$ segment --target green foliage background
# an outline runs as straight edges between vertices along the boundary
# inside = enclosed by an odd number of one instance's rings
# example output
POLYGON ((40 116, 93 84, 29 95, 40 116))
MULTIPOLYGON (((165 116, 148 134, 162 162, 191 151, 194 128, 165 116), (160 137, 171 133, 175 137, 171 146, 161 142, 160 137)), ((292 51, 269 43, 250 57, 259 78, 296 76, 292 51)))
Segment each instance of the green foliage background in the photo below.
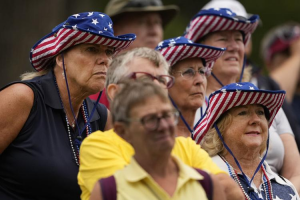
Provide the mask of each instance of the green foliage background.
MULTIPOLYGON (((0 44, 0 59, 1 63, 0 72, 0 87, 12 81, 19 80, 19 75, 27 71, 33 70, 28 60, 30 49, 37 41, 47 34, 58 24, 64 21, 69 16, 73 14, 88 11, 104 11, 105 6, 109 0, 26 0, 0 0, 0 15, 1 19, 0 44)), ((260 41, 264 34, 272 27, 291 20, 300 22, 300 0, 241 0, 240 2, 244 5, 248 13, 259 14, 262 20, 262 26, 258 27, 253 36, 253 51, 250 59, 263 68, 263 64, 259 56, 260 41)), ((182 35, 189 21, 209 0, 162 0, 165 5, 170 4, 175 4, 179 6, 181 10, 180 14, 165 28, 165 39, 182 35)))

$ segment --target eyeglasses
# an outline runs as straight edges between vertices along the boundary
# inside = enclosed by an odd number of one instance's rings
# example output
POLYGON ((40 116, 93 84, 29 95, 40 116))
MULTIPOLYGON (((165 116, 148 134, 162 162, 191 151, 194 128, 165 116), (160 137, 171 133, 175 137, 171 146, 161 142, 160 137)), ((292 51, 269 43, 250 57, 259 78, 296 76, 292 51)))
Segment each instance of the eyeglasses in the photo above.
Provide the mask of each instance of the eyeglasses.
POLYGON ((159 116, 156 114, 149 114, 139 119, 130 118, 128 119, 123 120, 123 121, 128 122, 139 122, 143 125, 146 130, 150 131, 154 131, 158 129, 161 119, 164 119, 169 125, 173 125, 174 127, 176 124, 177 126, 179 113, 175 110, 170 110, 172 111, 167 111, 161 114, 163 115, 159 116))
POLYGON ((162 75, 154 76, 146 72, 134 72, 130 74, 129 73, 128 78, 135 79, 150 80, 152 81, 157 80, 164 88, 168 88, 167 89, 172 87, 174 83, 175 78, 173 76, 167 75, 162 75))
POLYGON ((183 71, 175 71, 172 73, 179 73, 181 74, 181 78, 182 77, 185 79, 192 79, 196 76, 196 72, 197 72, 203 77, 208 77, 209 75, 209 73, 206 73, 206 72, 205 68, 200 68, 197 70, 192 69, 194 68, 186 68, 188 69, 184 69, 183 71))

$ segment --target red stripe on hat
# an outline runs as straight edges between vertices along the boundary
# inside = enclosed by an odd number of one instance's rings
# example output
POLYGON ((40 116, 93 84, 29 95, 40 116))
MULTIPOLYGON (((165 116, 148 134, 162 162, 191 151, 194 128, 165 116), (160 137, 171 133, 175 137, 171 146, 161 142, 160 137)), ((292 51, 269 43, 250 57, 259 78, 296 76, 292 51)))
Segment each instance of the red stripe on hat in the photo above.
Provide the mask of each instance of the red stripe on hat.
POLYGON ((62 50, 64 50, 70 47, 71 46, 72 46, 82 43, 82 39, 84 40, 87 36, 88 38, 89 33, 82 32, 79 36, 71 40, 69 44, 67 44, 66 44, 67 42, 65 43, 66 45, 64 45, 61 49, 60 47, 59 52, 62 50))
POLYGON ((64 42, 60 42, 57 44, 62 44, 59 46, 57 45, 50 48, 51 49, 47 48, 44 50, 44 54, 41 54, 39 59, 32 61, 32 62, 37 70, 39 71, 40 69, 45 67, 41 64, 44 63, 48 60, 46 59, 48 59, 56 55, 60 52, 66 49, 74 43, 78 42, 78 39, 82 38, 87 36, 87 33, 81 32, 75 32, 75 35, 65 39, 64 42), (73 43, 69 43, 72 41, 73 41, 73 43))
POLYGON ((177 49, 173 54, 172 56, 171 54, 170 62, 174 64, 171 65, 174 65, 179 59, 180 61, 179 56, 182 54, 183 50, 187 47, 185 46, 180 45, 180 47, 179 45, 177 49))
POLYGON ((55 38, 54 34, 51 36, 50 36, 44 40, 39 44, 35 47, 35 50, 40 49, 38 48, 43 47, 51 44, 55 45, 57 42, 58 41, 62 40, 61 38, 65 39, 64 38, 66 37, 66 34, 71 34, 69 33, 73 31, 70 29, 61 29, 56 33, 56 37, 55 38))
POLYGON ((227 28, 229 27, 235 22, 232 20, 228 20, 227 18, 226 22, 227 21, 224 25, 223 27, 222 25, 222 29, 221 27, 220 31, 225 30, 229 29, 227 28))
POLYGON ((171 49, 171 53, 166 57, 166 61, 167 59, 169 61, 173 54, 173 53, 177 51, 177 49, 181 46, 174 46, 169 49, 171 49))
POLYGON ((51 43, 45 42, 47 43, 43 43, 43 45, 38 45, 35 49, 32 55, 32 57, 38 57, 38 56, 54 49, 58 46, 57 45, 61 43, 61 41, 65 41, 71 34, 76 34, 76 32, 75 32, 70 29, 69 29, 63 32, 62 31, 62 35, 58 35, 55 39, 51 40, 51 43))
POLYGON ((197 23, 193 29, 191 30, 195 30, 194 31, 191 36, 191 40, 193 41, 197 41, 199 39, 195 36, 197 35, 199 38, 202 37, 202 32, 200 32, 199 27, 202 27, 206 22, 209 18, 209 16, 203 16, 199 17, 199 20, 202 20, 201 23, 197 23))
MULTIPOLYGON (((40 57, 44 58, 42 59, 54 56, 58 51, 59 53, 58 49, 61 49, 67 45, 68 44, 70 43, 66 42, 77 37, 82 33, 80 31, 76 32, 72 31, 74 32, 69 32, 63 36, 65 36, 66 37, 62 37, 59 41, 56 41, 56 43, 57 45, 50 47, 46 48, 34 55, 34 57, 42 56, 40 57), (58 48, 58 45, 60 44, 62 45, 58 48), (70 35, 73 33, 75 33, 74 35, 70 35), (46 54, 48 55, 45 55, 46 54)), ((32 61, 32 63, 36 63, 36 61, 32 61)))
POLYGON ((198 41, 199 39, 200 38, 208 33, 207 29, 208 29, 213 21, 216 17, 217 16, 208 16, 208 17, 204 23, 204 24, 198 27, 199 28, 196 33, 197 34, 194 34, 195 41, 198 41))
MULTIPOLYGON (((210 105, 211 107, 210 111, 207 116, 207 119, 210 121, 207 121, 207 124, 201 135, 198 139, 197 143, 202 141, 203 138, 214 121, 216 117, 217 117, 219 112, 222 108, 222 104, 223 106, 225 101, 226 103, 226 100, 229 94, 229 92, 225 93, 222 93, 222 92, 217 95, 217 99, 210 105), (212 116, 212 117, 209 116, 213 115, 212 116), (215 112, 210 112, 213 111, 215 112)), ((221 114, 221 113, 219 114, 220 116, 221 114)))
POLYGON ((162 51, 162 54, 169 63, 171 62, 166 58, 170 56, 170 53, 171 55, 174 47, 166 47, 168 48, 163 48, 166 50, 162 51))
POLYGON ((224 26, 225 21, 226 23, 226 18, 222 18, 224 19, 220 19, 222 20, 218 22, 220 23, 215 24, 217 25, 215 26, 211 29, 211 32, 214 32, 215 30, 219 30, 221 26, 224 26))
MULTIPOLYGON (((192 40, 193 38, 194 33, 196 29, 196 26, 197 28, 199 23, 203 17, 199 17, 195 18, 190 24, 190 28, 189 26, 187 37, 188 38, 192 40)), ((208 16, 204 16, 204 20, 206 17, 208 16)))
MULTIPOLYGON (((192 57, 197 57, 196 53, 195 52, 196 46, 186 46, 185 52, 183 53, 179 60, 181 60, 192 57)), ((200 50, 200 48, 197 49, 200 50)))

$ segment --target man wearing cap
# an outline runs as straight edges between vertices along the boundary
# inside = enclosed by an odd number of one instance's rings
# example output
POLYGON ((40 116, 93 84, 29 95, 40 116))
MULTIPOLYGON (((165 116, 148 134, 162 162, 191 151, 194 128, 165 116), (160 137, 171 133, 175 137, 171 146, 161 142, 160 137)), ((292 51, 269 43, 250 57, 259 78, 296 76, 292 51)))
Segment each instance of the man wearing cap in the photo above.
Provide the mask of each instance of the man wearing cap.
MULTIPOLYGON (((104 132, 99 131, 94 133, 83 142, 80 150, 81 154, 81 163, 78 176, 79 184, 82 190, 81 198, 85 200, 89 199, 90 194, 95 184, 99 178, 103 178, 111 175, 116 171, 124 168, 130 161, 130 157, 134 154, 134 150, 130 144, 125 141, 111 129, 111 130, 104 132)), ((136 48, 115 57, 109 69, 108 74, 106 87, 108 96, 112 99, 115 95, 119 86, 118 84, 119 80, 123 78, 137 77, 141 72, 149 78, 155 80, 162 75, 164 76, 168 76, 168 65, 162 55, 158 52, 148 48, 136 48)), ((218 179, 222 181, 224 185, 230 185, 231 180, 233 187, 224 191, 228 194, 229 193, 239 192, 239 187, 234 187, 235 183, 230 178, 227 174, 215 167, 215 165, 208 156, 206 152, 199 148, 191 138, 177 137, 172 154, 176 155, 186 164, 193 167, 205 170, 217 175, 218 179)), ((168 88, 170 85, 165 81, 161 81, 163 87, 168 88)))
MULTIPOLYGON (((104 12, 112 18, 114 31, 116 35, 121 35, 127 33, 134 33, 137 37, 128 50, 133 48, 140 47, 148 47, 154 49, 163 38, 163 29, 176 15, 179 11, 179 8, 175 5, 163 5, 161 0, 110 0, 106 7, 104 12)), ((105 92, 103 92, 100 101, 109 108, 109 103, 106 96, 105 92)), ((90 96, 90 98, 96 100, 99 94, 95 94, 90 96)))
POLYGON ((105 13, 109 15, 112 19, 114 23, 114 30, 116 35, 129 32, 138 35, 135 41, 130 48, 130 49, 138 47, 148 47, 154 49, 157 45, 163 38, 163 28, 175 17, 179 10, 178 6, 170 5, 164 6, 160 0, 111 0, 108 4, 105 9, 105 13))

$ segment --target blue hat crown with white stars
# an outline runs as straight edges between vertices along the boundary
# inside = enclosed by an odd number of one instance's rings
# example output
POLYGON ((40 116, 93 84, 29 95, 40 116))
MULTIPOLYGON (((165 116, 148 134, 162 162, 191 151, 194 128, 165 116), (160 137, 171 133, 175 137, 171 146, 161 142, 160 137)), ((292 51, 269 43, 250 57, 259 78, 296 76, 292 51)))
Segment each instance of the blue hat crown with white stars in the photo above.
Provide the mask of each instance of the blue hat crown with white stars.
POLYGON ((244 44, 247 44, 252 34, 255 30, 259 22, 259 15, 253 15, 248 18, 242 16, 238 16, 235 12, 227 8, 211 8, 209 9, 204 9, 199 11, 191 20, 185 31, 184 36, 194 42, 198 42, 206 35, 213 32, 222 31, 235 30, 240 31, 244 33, 244 44))
POLYGON ((217 59, 223 55, 226 49, 227 48, 220 48, 201 44, 195 43, 194 43, 190 40, 184 37, 180 36, 179 37, 168 39, 161 42, 160 42, 156 48, 156 50, 160 51, 162 55, 163 55, 170 65, 171 66, 172 66, 181 60, 188 58, 196 58, 194 57, 202 58, 206 67, 207 73, 210 73, 212 69, 214 63, 217 59))
MULTIPOLYGON (((67 28, 80 30, 85 32, 89 32, 95 34, 97 34, 113 38, 119 38, 115 36, 114 37, 113 23, 110 17, 104 13, 98 12, 85 12, 87 13, 82 13, 71 15, 68 19, 57 26, 51 31, 56 33, 59 29, 63 28, 67 28)), ((125 38, 136 38, 135 34, 127 34, 120 37, 125 38)))
POLYGON ((126 48, 135 40, 136 36, 135 34, 126 34, 118 36, 114 35, 113 27, 113 23, 110 17, 104 13, 98 12, 86 12, 72 15, 65 21, 54 28, 51 33, 50 33, 38 41, 32 48, 30 54, 30 61, 32 65, 36 71, 41 71, 45 69, 48 65, 53 57, 57 55, 67 49, 75 45, 83 43, 88 43, 109 46, 114 47, 116 52, 118 52, 126 48))
POLYGON ((252 22, 252 23, 258 20, 259 18, 259 16, 257 15, 253 15, 248 18, 248 19, 242 16, 237 15, 237 14, 230 9, 228 8, 211 8, 209 9, 204 9, 199 11, 193 18, 193 19, 199 16, 206 15, 211 15, 220 16, 228 18, 233 19, 236 21, 245 21, 252 22))

